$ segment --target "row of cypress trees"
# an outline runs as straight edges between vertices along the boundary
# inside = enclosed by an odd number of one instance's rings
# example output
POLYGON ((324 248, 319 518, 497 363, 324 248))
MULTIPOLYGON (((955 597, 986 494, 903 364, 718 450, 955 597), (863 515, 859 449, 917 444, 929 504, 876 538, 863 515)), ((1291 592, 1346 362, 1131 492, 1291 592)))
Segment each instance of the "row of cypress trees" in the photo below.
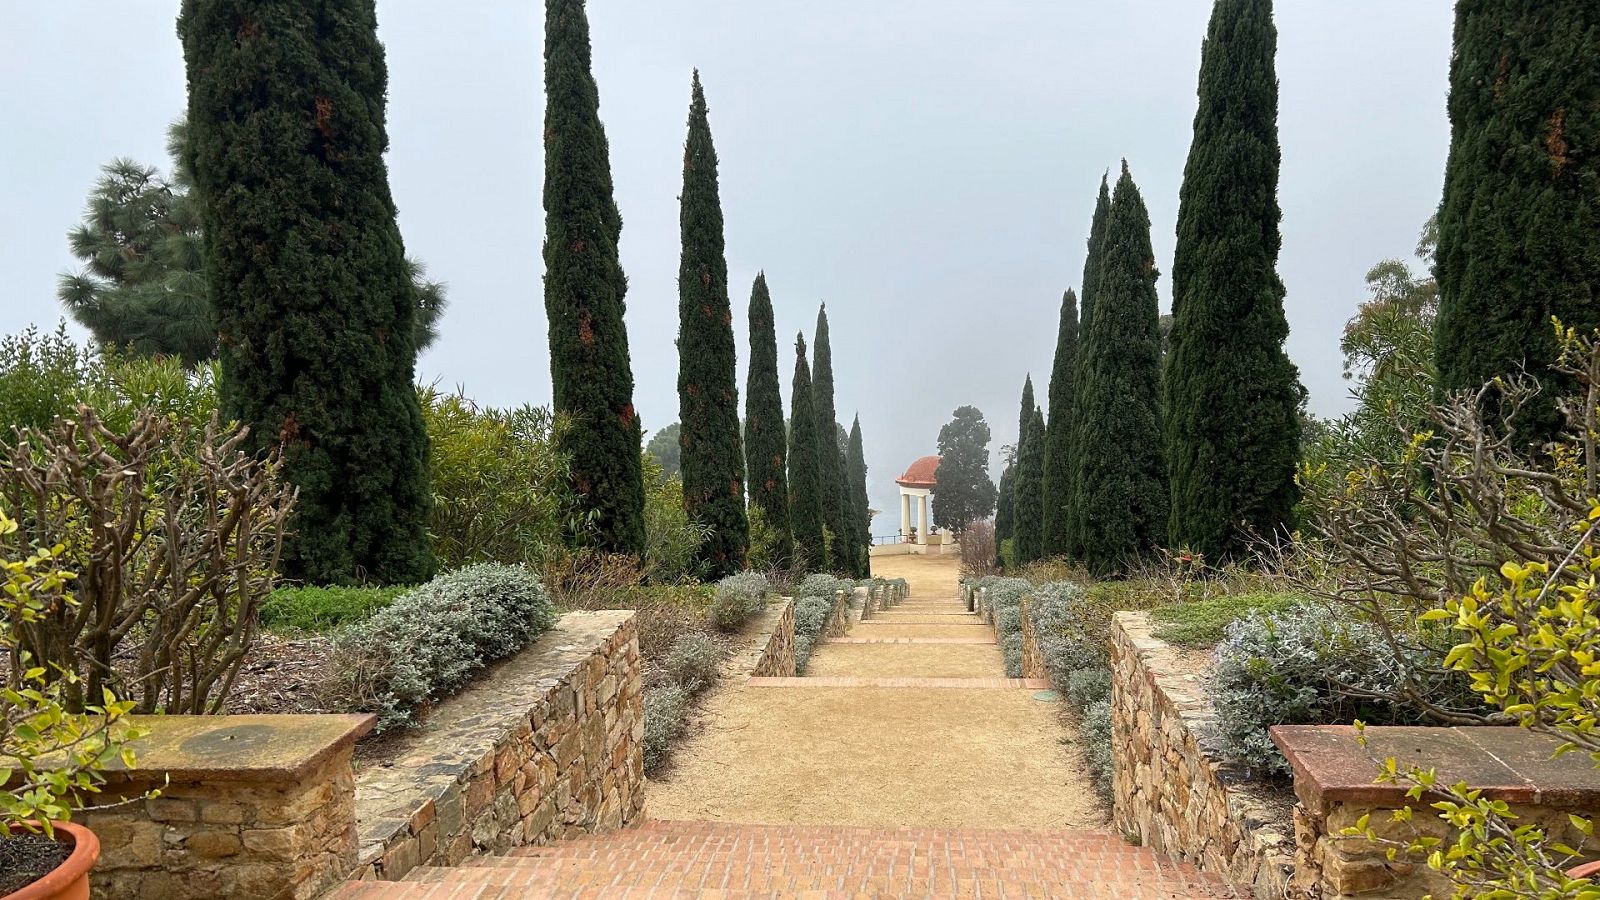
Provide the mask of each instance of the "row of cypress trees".
POLYGON ((1180 547, 1215 561, 1240 556, 1252 535, 1274 535, 1292 529, 1302 387, 1283 347, 1288 331, 1276 268, 1279 245, 1276 37, 1271 0, 1217 0, 1203 47, 1194 133, 1180 198, 1171 331, 1164 356, 1148 211, 1125 161, 1114 188, 1103 178, 1092 219, 1080 296, 1064 295, 1050 386, 1048 424, 1033 405, 1031 380, 1025 388, 1021 434, 1012 471, 1010 539, 1018 562, 1065 555, 1100 575, 1126 570, 1161 546, 1180 547))

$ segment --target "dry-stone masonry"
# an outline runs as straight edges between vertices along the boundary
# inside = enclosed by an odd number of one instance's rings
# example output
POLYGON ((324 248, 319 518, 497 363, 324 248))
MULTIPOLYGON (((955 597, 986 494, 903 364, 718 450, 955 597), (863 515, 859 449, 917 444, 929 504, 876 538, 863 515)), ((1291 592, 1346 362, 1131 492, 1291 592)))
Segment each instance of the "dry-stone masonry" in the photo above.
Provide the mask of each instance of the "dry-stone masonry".
POLYGON ((503 853, 513 847, 617 829, 641 820, 644 812, 643 719, 640 661, 634 613, 630 611, 570 612, 532 646, 438 708, 406 742, 393 764, 362 772, 355 789, 360 838, 358 879, 397 880, 417 865, 453 866, 474 853, 503 853))
POLYGON ((1209 739, 1215 715, 1195 666, 1175 648, 1154 637, 1148 613, 1122 612, 1115 614, 1112 650, 1112 714, 1114 826, 1128 838, 1217 874, 1259 898, 1282 898, 1293 873, 1294 840, 1289 830, 1291 799, 1269 789, 1253 785, 1219 759, 1209 739))
POLYGON ((749 629, 752 637, 746 647, 730 664, 730 674, 737 676, 776 677, 793 677, 796 669, 793 599, 784 598, 774 603, 769 603, 765 610, 753 621, 749 629))

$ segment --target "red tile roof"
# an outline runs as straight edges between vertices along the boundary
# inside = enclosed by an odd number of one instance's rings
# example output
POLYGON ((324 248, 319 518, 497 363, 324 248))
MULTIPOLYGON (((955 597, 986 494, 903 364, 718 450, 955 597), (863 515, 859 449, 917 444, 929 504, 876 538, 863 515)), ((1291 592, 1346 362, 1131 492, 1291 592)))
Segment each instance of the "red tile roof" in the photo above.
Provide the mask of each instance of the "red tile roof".
POLYGON ((942 458, 936 455, 930 455, 918 459, 910 465, 904 473, 896 480, 898 484, 904 487, 929 488, 936 486, 936 473, 942 458))

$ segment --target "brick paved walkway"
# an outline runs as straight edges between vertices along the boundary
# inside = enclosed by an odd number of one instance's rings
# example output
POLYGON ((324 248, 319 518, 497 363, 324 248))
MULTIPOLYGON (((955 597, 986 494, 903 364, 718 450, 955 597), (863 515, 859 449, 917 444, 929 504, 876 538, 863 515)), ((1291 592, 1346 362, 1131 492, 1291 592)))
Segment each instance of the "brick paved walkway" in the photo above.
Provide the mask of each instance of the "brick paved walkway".
POLYGON ((957 597, 954 560, 899 557, 885 560, 880 573, 911 578, 912 597, 818 646, 806 678, 755 678, 719 689, 708 702, 702 730, 677 750, 674 770, 650 786, 644 827, 469 860, 457 869, 418 868, 401 884, 344 885, 329 900, 690 897, 709 898, 995 897, 1196 898, 1231 896, 1215 881, 1110 834, 1054 705, 1033 698, 1048 681, 1006 678, 992 631, 967 612, 957 597))

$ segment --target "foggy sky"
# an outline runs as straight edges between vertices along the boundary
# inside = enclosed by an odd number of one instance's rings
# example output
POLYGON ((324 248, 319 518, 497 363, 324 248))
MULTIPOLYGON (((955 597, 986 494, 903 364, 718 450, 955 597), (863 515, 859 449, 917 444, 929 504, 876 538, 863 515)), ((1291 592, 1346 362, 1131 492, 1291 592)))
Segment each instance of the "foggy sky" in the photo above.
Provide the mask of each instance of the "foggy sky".
MULTIPOLYGON (((868 4, 838 0, 590 0, 595 69, 624 226, 621 243, 637 401, 647 431, 676 420, 677 206, 691 67, 701 69, 720 166, 730 281, 743 384, 749 282, 764 268, 775 305, 786 404, 796 330, 811 334, 819 301, 829 304, 840 418, 861 414, 877 535, 898 527, 894 477, 933 444, 954 407, 971 403, 987 414, 998 445, 1015 442, 1019 387, 1031 371, 1044 402, 1062 290, 1077 286, 1098 178, 1126 156, 1151 212, 1164 309, 1168 303, 1178 190, 1191 133, 1200 46, 1211 4, 1198 0, 984 0, 882 0, 868 4)), ((379 0, 380 36, 388 49, 390 174, 407 249, 450 287, 441 340, 419 361, 419 376, 496 406, 550 401, 542 293, 542 4, 530 2, 379 0)), ((1450 0, 1278 0, 1283 253, 1291 352, 1318 415, 1348 409, 1337 338, 1364 293, 1363 273, 1383 257, 1409 257, 1421 225, 1438 203, 1448 139, 1445 105, 1451 22, 1450 0)), ((14 2, 0 10, 0 193, 0 334, 59 321, 55 277, 75 265, 64 240, 102 163, 121 155, 166 168, 164 128, 184 110, 184 74, 172 0, 14 2)))

